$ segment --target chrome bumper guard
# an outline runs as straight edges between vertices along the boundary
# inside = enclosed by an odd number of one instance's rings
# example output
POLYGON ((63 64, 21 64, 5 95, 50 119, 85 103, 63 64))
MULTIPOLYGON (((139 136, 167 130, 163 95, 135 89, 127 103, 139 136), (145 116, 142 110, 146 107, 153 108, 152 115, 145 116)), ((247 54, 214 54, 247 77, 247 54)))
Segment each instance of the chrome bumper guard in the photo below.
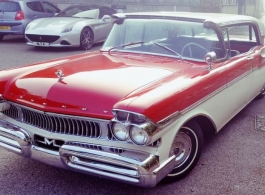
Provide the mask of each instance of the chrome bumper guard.
POLYGON ((25 130, 1 120, 0 121, 0 146, 8 150, 23 156, 43 163, 62 168, 76 171, 88 174, 111 179, 143 187, 153 187, 169 173, 174 167, 175 156, 173 156, 168 159, 162 164, 159 163, 159 158, 151 154, 144 160, 133 159, 129 157, 124 157, 117 154, 80 147, 66 144, 62 145, 58 152, 38 147, 34 145, 30 137, 29 133, 25 130))

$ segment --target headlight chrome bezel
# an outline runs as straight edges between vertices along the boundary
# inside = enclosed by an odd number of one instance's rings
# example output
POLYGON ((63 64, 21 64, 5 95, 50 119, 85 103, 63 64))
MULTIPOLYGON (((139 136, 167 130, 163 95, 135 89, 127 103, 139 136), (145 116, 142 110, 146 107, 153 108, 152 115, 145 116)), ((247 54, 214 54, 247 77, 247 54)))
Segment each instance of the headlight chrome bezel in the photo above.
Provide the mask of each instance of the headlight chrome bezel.
POLYGON ((145 145, 146 142, 147 144, 150 140, 150 137, 147 133, 147 132, 143 130, 140 126, 136 125, 131 125, 130 128, 129 132, 130 138, 135 144, 140 145, 145 145), (133 131, 135 130, 133 129, 138 129, 140 134, 141 132, 143 136, 143 141, 141 142, 137 141, 133 131))
POLYGON ((129 135, 129 131, 126 126, 125 127, 122 123, 118 122, 116 122, 112 124, 112 133, 117 140, 122 141, 126 141, 128 139, 129 135), (119 136, 115 130, 115 125, 119 125, 124 128, 125 131, 123 132, 125 133, 124 138, 121 138, 121 136, 119 136))
POLYGON ((158 126, 155 123, 145 116, 137 113, 114 109, 113 111, 114 117, 114 119, 112 119, 111 131, 113 135, 117 140, 122 141, 130 141, 138 145, 147 145, 151 143, 152 137, 158 126), (114 131, 114 125, 116 125, 116 123, 122 124, 127 130, 129 134, 129 135, 126 140, 122 140, 118 138, 118 137, 114 131), (145 138, 144 137, 144 142, 138 142, 134 136, 132 130, 133 132, 134 128, 139 128, 142 132, 145 138))

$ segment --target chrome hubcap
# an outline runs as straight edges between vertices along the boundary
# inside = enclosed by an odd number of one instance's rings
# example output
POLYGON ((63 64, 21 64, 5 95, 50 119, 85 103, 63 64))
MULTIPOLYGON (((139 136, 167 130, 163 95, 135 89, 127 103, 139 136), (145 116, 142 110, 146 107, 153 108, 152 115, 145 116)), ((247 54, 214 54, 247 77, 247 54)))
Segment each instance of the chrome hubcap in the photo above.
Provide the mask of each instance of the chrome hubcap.
POLYGON ((186 161, 189 157, 191 153, 192 146, 192 142, 190 137, 185 133, 183 132, 179 132, 175 138, 171 149, 172 153, 176 156, 175 163, 175 168, 179 167, 180 166, 184 163, 186 162, 186 161))

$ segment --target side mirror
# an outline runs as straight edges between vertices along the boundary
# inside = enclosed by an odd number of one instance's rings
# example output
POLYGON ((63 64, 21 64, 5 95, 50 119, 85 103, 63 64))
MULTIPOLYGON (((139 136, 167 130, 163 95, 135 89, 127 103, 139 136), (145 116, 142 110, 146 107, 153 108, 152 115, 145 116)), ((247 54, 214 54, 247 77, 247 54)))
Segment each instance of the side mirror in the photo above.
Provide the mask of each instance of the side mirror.
POLYGON ((102 21, 107 22, 111 22, 111 17, 109 15, 105 15, 102 17, 102 21))
POLYGON ((216 60, 216 53, 212 51, 213 52, 209 52, 205 55, 204 59, 205 61, 208 65, 207 70, 211 70, 213 68, 211 67, 212 63, 214 63, 216 60))

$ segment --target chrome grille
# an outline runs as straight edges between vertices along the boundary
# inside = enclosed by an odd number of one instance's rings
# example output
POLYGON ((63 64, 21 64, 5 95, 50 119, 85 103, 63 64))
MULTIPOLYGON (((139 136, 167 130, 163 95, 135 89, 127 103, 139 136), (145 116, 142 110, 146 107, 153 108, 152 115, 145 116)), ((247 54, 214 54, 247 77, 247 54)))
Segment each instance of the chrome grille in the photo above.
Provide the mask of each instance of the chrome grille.
POLYGON ((6 110, 2 111, 2 113, 12 118, 17 119, 19 118, 19 112, 18 108, 11 104, 10 103, 10 108, 6 110))
POLYGON ((71 117, 56 115, 50 115, 17 105, 10 104, 10 109, 2 111, 2 113, 12 118, 33 126, 37 127, 50 132, 56 133, 73 135, 94 138, 99 138, 101 135, 101 129, 99 123, 94 121, 80 119, 71 117))

